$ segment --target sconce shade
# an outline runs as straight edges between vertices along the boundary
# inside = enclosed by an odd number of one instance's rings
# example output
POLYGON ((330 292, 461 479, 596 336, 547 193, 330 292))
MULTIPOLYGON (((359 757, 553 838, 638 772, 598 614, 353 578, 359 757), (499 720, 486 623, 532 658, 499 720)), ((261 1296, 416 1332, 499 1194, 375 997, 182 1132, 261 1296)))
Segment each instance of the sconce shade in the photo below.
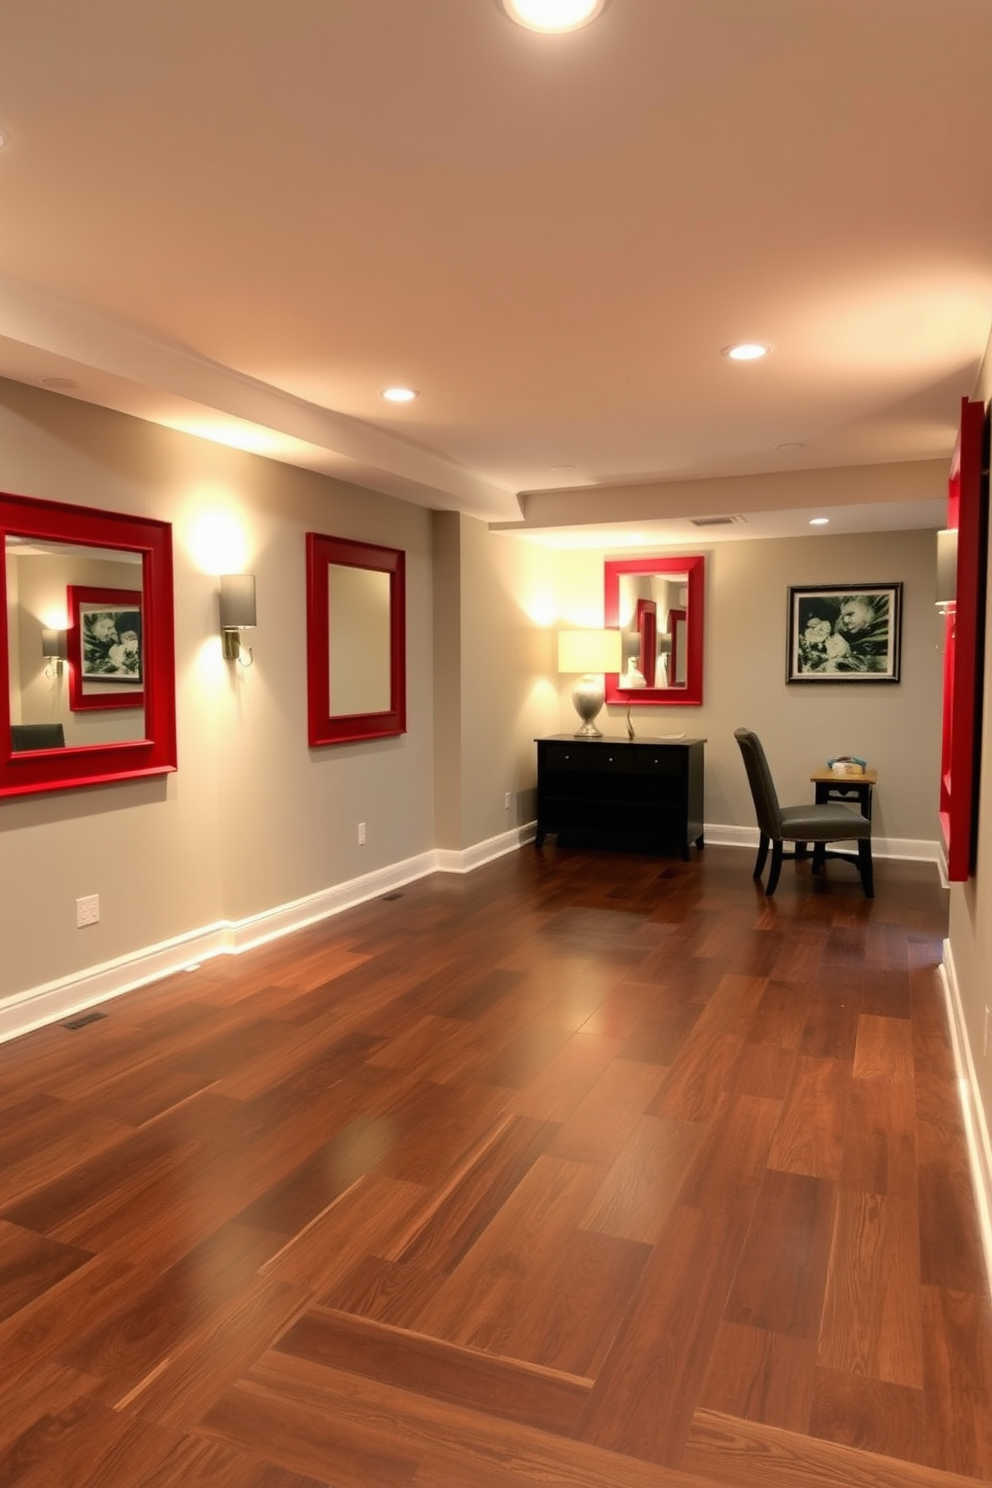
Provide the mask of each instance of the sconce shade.
POLYGON ((230 574, 220 576, 220 625, 222 630, 253 628, 256 624, 255 576, 251 574, 230 574))
POLYGON ((618 673, 622 666, 622 636, 619 628, 558 631, 558 673, 618 673))
POLYGON ((936 601, 937 606, 945 610, 955 605, 956 600, 958 539, 958 529, 944 529, 937 532, 937 568, 936 601))
POLYGON ((67 640, 66 631, 52 628, 42 628, 42 654, 44 658, 49 659, 65 660, 67 656, 67 640))

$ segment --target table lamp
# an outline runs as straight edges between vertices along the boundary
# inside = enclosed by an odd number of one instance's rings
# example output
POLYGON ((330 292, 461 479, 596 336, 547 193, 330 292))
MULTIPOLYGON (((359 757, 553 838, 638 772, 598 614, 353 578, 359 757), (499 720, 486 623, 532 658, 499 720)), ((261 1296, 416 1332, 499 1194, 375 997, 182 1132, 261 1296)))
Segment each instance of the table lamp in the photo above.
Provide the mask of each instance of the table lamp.
POLYGON ((583 673, 572 691, 572 700, 581 723, 574 737, 602 738, 602 732, 594 725, 605 699, 603 673, 619 673, 622 662, 621 631, 617 628, 558 631, 558 672, 564 674, 583 673))

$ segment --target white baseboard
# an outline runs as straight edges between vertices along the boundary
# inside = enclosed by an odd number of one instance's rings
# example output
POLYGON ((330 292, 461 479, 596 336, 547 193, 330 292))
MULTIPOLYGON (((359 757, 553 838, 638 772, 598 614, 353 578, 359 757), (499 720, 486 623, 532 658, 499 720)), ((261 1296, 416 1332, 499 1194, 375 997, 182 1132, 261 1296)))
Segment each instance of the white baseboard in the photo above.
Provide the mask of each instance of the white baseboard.
POLYGON ((429 852, 332 887, 315 894, 241 920, 217 922, 16 995, 0 1005, 0 1043, 50 1023, 64 1019, 141 986, 221 954, 237 954, 304 927, 436 871, 436 853, 429 852))
MULTIPOLYGON (((437 849, 242 920, 217 922, 13 996, 0 1006, 0 1043, 50 1023, 59 1021, 146 984, 221 954, 238 954, 388 892, 435 871, 467 873, 534 840, 536 824, 532 822, 461 850, 437 849)), ((885 839, 872 841, 877 855, 938 861, 938 844, 885 839)), ((713 844, 757 848, 757 828, 706 825, 705 840, 713 844)))
POLYGON ((941 979, 944 990, 970 1162, 972 1178, 988 1277, 992 1289, 992 1145, 981 1099, 963 1010, 950 941, 945 941, 941 979))
POLYGON ((58 1022, 148 983, 183 970, 218 955, 242 953, 386 893, 436 871, 467 872, 516 849, 534 836, 533 822, 461 851, 434 850, 241 920, 217 922, 16 995, 0 1005, 0 1044, 49 1023, 58 1022))
POLYGON ((435 851, 435 866, 438 871, 453 872, 468 872, 513 851, 534 840, 536 823, 532 822, 522 827, 518 827, 462 850, 439 849, 435 851))
MULTIPOLYGON (((939 842, 922 839, 895 839, 872 836, 872 857, 941 863, 941 851, 939 842)), ((727 826, 718 824, 706 824, 704 831, 704 840, 715 845, 738 846, 747 847, 756 852, 759 834, 756 827, 727 826)))

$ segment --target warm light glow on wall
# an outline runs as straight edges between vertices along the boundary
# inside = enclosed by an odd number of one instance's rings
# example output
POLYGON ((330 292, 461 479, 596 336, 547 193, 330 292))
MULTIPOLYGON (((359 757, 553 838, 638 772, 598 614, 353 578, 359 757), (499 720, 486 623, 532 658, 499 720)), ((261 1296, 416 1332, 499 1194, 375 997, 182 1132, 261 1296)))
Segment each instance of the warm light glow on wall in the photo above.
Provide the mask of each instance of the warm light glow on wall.
POLYGON ((539 627, 549 629, 556 626, 558 617, 558 602, 552 593, 545 591, 528 597, 524 600, 523 605, 524 612, 533 623, 539 627))
POLYGON ((277 458, 302 446, 302 442, 267 428, 236 419, 205 418, 182 415, 161 417, 162 424, 177 431, 237 450, 272 458, 277 458))
POLYGON ((248 538, 241 520, 230 512, 216 507, 206 506, 194 519, 186 537, 185 544, 195 567, 206 574, 239 573, 250 570, 248 538))
POLYGON ((43 628, 65 631, 69 628, 69 620, 64 605, 45 609, 38 617, 43 628))

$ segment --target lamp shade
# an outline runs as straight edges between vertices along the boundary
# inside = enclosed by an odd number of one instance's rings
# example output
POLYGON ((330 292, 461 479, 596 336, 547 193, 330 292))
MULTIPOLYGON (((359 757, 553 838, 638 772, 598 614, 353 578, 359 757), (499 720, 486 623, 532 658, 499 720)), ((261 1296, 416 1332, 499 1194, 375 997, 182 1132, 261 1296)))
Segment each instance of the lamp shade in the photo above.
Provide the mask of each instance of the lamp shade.
POLYGON ((251 574, 228 574, 220 576, 220 625, 222 630, 250 628, 256 626, 255 576, 251 574))
POLYGON ((619 673, 622 665, 622 641, 620 628, 605 629, 565 630, 558 632, 558 673, 619 673))

